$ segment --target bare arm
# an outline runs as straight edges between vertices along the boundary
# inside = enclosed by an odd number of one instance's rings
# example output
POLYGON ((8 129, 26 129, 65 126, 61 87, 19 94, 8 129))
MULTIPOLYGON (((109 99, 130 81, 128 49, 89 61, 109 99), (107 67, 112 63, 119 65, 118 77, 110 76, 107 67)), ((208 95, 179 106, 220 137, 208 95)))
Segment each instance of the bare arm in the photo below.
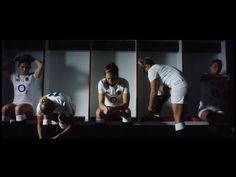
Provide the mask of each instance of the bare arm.
POLYGON ((64 128, 63 126, 63 131, 59 133, 53 137, 52 138, 52 139, 56 139, 62 137, 69 132, 70 128, 71 129, 74 117, 72 116, 67 119, 67 122, 66 120, 66 116, 65 118, 64 114, 59 114, 58 117, 59 124, 64 124, 62 125, 66 127, 64 128))
POLYGON ((70 130, 72 125, 70 124, 69 123, 65 129, 62 129, 64 130, 55 136, 51 138, 54 139, 56 139, 61 137, 67 133, 68 131, 69 133, 69 129, 70 130))
POLYGON ((11 60, 6 62, 2 64, 2 68, 3 76, 8 79, 10 79, 10 69, 11 65, 14 65, 16 60, 14 59, 11 60))
POLYGON ((35 59, 34 62, 37 66, 37 67, 34 72, 36 77, 36 78, 40 78, 42 74, 43 70, 43 62, 41 60, 35 59))
POLYGON ((155 80, 151 81, 150 84, 150 91, 149 100, 148 111, 153 112, 154 110, 155 104, 155 100, 158 90, 158 83, 156 78, 155 80))
POLYGON ((39 138, 40 139, 44 138, 42 136, 42 128, 43 116, 37 116, 37 130, 39 138))
POLYGON ((107 108, 104 103, 105 101, 105 94, 98 94, 98 96, 99 108, 102 109, 105 114, 107 113, 107 108))

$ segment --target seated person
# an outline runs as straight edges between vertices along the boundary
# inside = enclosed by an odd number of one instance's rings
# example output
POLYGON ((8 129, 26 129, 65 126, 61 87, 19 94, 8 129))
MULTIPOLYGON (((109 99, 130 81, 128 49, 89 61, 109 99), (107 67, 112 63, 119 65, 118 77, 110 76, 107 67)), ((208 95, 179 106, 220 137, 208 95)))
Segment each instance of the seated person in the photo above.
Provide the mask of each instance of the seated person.
POLYGON ((125 123, 130 123, 131 121, 131 112, 129 108, 130 97, 129 90, 129 85, 128 81, 122 78, 120 78, 118 73, 119 71, 118 67, 113 63, 109 63, 105 68, 104 72, 105 78, 101 79, 98 84, 98 98, 99 106, 96 112, 96 121, 99 122, 103 122, 106 120, 120 120, 122 117, 122 122, 125 123))
POLYGON ((2 122, 7 122, 11 123, 16 121, 17 122, 25 122, 28 116, 33 116, 34 114, 33 101, 34 101, 35 93, 34 95, 35 89, 35 82, 41 77, 43 70, 43 62, 38 59, 36 59, 30 55, 24 55, 18 56, 9 62, 5 63, 4 63, 2 67, 3 75, 11 81, 13 85, 14 89, 14 99, 12 103, 7 104, 2 107, 2 122), (11 74, 10 73, 10 67, 11 65, 15 66, 16 61, 19 69, 19 73, 15 72, 11 74), (31 71, 31 63, 35 63, 37 67, 36 68, 33 72, 29 72, 31 71))
POLYGON ((224 122, 225 120, 225 112, 227 99, 225 99, 227 91, 229 76, 226 74, 218 74, 221 72, 222 66, 222 61, 218 59, 211 61, 211 64, 208 73, 204 73, 201 77, 200 84, 200 102, 199 106, 198 111, 199 118, 203 120, 208 121, 210 125, 214 125, 216 123, 224 122))

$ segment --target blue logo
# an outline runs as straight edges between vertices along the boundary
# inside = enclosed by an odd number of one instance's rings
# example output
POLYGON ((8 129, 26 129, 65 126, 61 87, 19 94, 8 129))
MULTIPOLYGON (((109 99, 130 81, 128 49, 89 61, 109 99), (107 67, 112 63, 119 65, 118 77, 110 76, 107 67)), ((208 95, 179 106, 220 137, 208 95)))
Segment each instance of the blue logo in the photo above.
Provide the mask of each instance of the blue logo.
POLYGON ((22 84, 18 86, 18 91, 20 92, 24 92, 26 90, 26 86, 22 84))

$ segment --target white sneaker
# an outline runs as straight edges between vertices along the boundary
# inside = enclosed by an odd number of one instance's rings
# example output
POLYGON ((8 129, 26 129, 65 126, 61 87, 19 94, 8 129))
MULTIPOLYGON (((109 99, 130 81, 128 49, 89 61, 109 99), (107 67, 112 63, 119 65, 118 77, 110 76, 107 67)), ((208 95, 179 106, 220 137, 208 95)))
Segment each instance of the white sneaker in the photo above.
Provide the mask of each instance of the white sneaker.
POLYGON ((104 119, 96 118, 96 123, 105 123, 105 120, 104 119))
POLYGON ((11 124, 17 121, 13 119, 10 119, 9 123, 11 124))
POLYGON ((130 123, 132 121, 131 118, 132 117, 122 117, 121 115, 122 121, 122 123, 130 123))

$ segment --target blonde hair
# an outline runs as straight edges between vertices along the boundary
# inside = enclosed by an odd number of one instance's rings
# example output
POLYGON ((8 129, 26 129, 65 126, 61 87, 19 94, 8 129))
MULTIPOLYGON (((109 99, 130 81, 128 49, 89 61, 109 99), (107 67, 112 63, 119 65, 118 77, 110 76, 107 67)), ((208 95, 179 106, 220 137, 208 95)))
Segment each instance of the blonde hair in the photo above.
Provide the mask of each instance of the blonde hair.
POLYGON ((40 100, 40 110, 41 110, 43 114, 47 115, 53 112, 55 108, 55 103, 49 99, 45 96, 43 96, 40 100))
POLYGON ((150 66, 154 65, 154 61, 149 57, 140 57, 138 60, 139 64, 143 65, 141 66, 146 65, 150 65, 150 66))

